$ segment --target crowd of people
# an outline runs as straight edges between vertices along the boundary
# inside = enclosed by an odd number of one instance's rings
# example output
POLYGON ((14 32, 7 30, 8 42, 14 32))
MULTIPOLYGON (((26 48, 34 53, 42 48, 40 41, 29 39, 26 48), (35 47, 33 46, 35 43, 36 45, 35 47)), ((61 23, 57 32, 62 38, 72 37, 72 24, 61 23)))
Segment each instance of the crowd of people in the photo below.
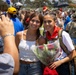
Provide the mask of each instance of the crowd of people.
POLYGON ((0 45, 0 75, 33 75, 52 75, 48 73, 46 74, 44 72, 46 67, 36 56, 33 52, 31 48, 33 47, 31 46, 35 46, 49 43, 50 44, 56 42, 60 43, 59 40, 58 35, 60 30, 63 30, 62 35, 62 39, 63 43, 67 48, 69 53, 67 54, 61 46, 59 43, 58 50, 59 56, 54 59, 54 61, 49 63, 47 67, 51 70, 56 70, 58 74, 56 75, 75 75, 76 71, 74 68, 74 64, 73 60, 76 56, 76 52, 75 48, 76 44, 76 10, 72 10, 68 11, 66 9, 66 11, 61 8, 54 10, 52 10, 45 6, 42 11, 42 12, 37 11, 33 10, 24 10, 16 11, 18 10, 14 7, 9 7, 7 10, 6 14, 2 12, 0 12, 0 42, 1 40, 0 45), (42 37, 40 30, 41 26, 42 28, 43 26, 45 34, 44 32, 42 37), (72 62, 72 70, 70 73, 69 66, 69 62, 72 62))

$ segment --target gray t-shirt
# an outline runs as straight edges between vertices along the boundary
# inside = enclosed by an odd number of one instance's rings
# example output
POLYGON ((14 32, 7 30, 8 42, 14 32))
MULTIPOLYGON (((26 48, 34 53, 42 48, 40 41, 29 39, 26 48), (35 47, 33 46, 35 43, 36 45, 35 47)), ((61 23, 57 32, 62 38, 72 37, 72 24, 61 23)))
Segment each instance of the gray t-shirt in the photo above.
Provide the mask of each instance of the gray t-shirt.
POLYGON ((0 75, 13 75, 14 69, 14 60, 10 54, 4 53, 2 54, 0 54, 0 75))

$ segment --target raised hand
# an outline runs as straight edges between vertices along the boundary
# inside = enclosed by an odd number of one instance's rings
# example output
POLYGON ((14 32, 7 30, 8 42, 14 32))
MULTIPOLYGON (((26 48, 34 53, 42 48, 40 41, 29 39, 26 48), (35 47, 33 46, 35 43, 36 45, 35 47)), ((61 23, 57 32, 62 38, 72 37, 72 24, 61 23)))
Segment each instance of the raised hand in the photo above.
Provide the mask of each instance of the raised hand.
POLYGON ((14 30, 13 23, 9 18, 4 16, 5 15, 1 15, 0 22, 0 34, 2 37, 6 35, 7 34, 14 34, 14 30))

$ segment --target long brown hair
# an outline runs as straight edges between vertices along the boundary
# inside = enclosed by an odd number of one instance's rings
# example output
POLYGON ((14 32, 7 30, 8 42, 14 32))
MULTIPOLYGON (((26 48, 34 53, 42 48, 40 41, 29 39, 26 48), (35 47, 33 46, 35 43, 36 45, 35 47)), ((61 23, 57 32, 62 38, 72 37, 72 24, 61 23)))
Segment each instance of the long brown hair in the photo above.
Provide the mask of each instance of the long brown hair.
POLYGON ((23 24, 25 26, 25 29, 28 29, 29 21, 30 21, 30 15, 32 15, 30 14, 30 11, 26 11, 25 17, 24 17, 23 24), (28 19, 29 19, 29 20, 28 19), (27 20, 28 20, 28 21, 27 20))
MULTIPOLYGON (((31 14, 30 19, 30 21, 33 17, 38 16, 40 21, 40 26, 42 26, 43 22, 43 18, 42 14, 41 14, 37 12, 33 12, 35 13, 31 14)), ((37 33, 37 38, 35 39, 38 39, 40 35, 40 32, 38 28, 37 33)))

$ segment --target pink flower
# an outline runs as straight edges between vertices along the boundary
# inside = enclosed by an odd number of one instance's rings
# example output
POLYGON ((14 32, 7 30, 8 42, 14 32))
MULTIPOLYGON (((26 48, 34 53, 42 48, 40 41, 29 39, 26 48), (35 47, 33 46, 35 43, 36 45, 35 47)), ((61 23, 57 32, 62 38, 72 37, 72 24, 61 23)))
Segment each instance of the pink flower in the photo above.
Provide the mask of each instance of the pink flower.
POLYGON ((54 45, 50 44, 47 45, 47 46, 49 50, 53 49, 54 47, 54 45))
POLYGON ((37 47, 42 50, 45 48, 43 47, 45 46, 41 45, 37 47))

